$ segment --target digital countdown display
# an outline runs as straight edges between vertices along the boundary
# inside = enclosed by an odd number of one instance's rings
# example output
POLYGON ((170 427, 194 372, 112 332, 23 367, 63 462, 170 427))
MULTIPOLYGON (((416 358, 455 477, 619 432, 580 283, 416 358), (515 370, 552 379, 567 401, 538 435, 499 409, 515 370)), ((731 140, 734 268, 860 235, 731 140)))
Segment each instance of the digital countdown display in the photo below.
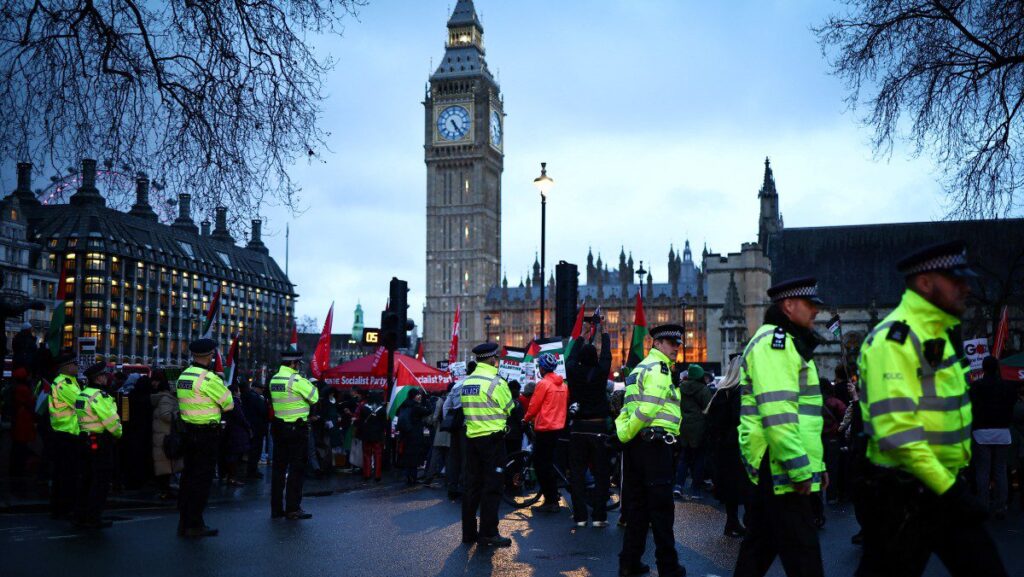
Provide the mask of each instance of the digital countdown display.
POLYGON ((362 344, 371 346, 375 346, 380 344, 380 330, 375 328, 364 328, 363 333, 363 337, 362 344))

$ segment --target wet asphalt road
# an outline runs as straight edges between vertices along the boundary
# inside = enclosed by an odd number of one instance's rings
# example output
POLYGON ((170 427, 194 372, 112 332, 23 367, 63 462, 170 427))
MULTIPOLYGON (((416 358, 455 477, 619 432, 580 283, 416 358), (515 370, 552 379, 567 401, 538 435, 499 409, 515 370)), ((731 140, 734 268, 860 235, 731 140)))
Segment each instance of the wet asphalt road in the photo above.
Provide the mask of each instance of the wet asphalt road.
MULTIPOLYGON (((613 525, 618 513, 611 513, 612 527, 574 529, 567 509, 558 515, 502 510, 501 532, 515 541, 511 549, 487 550, 460 545, 459 504, 449 503, 441 490, 385 485, 324 497, 307 497, 302 506, 316 516, 303 522, 271 521, 266 501, 250 499, 221 504, 207 511, 207 522, 221 530, 220 537, 195 541, 175 537, 177 517, 173 510, 161 509, 111 512, 114 527, 96 534, 79 533, 40 514, 0 515, 0 575, 7 577, 36 576, 58 577, 165 576, 402 576, 615 576, 622 532, 613 525)), ((739 542, 721 535, 724 515, 708 502, 676 504, 676 541, 689 575, 730 575, 739 542)), ((860 551, 848 541, 854 530, 851 511, 838 507, 829 509, 829 523, 821 535, 828 576, 852 576, 860 551)), ((1015 511, 1008 520, 992 526, 1011 575, 1024 575, 1024 515, 1015 511)), ((927 575, 946 575, 944 569, 933 560, 927 575)), ((650 543, 645 561, 653 565, 653 547, 650 543)), ((777 562, 769 575, 784 575, 777 562)))

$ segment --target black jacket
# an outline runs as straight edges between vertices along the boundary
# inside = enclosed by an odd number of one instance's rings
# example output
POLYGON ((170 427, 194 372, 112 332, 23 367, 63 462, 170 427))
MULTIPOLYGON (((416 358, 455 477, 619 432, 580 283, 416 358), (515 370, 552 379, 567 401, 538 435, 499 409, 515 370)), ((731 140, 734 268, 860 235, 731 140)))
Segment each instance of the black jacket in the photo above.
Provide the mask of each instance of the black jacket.
POLYGON ((973 413, 973 429, 998 429, 1009 428, 1012 422, 1013 410, 1016 399, 1016 389, 1013 383, 1003 380, 997 375, 986 375, 972 386, 970 391, 973 413))
POLYGON ((268 424, 268 409, 266 399, 256 391, 251 389, 242 395, 242 409, 255 435, 260 436, 265 436, 268 424))
POLYGON ((382 403, 368 403, 360 408, 358 416, 357 415, 359 438, 365 442, 381 442, 385 439, 386 428, 388 424, 388 419, 386 406, 382 403))
POLYGON ((569 389, 569 404, 578 403, 578 409, 574 419, 596 419, 609 417, 611 413, 607 390, 608 377, 611 366, 611 353, 610 338, 608 333, 601 333, 601 353, 596 365, 583 363, 580 357, 585 345, 581 342, 576 343, 566 360, 566 370, 569 389))

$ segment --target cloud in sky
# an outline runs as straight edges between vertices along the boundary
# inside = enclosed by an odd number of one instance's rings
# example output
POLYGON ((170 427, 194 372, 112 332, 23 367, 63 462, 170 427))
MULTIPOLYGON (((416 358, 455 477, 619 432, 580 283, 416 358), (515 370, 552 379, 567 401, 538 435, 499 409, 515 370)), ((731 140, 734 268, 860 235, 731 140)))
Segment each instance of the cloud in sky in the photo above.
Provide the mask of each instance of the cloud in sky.
MULTIPOLYGON (((756 238, 757 202, 765 155, 771 157, 787 227, 938 219, 941 215, 941 196, 930 164, 897 149, 891 159, 873 159, 869 133, 845 107, 843 86, 830 76, 810 28, 840 6, 813 1, 703 3, 662 0, 594 1, 476 0, 484 22, 488 64, 499 75, 506 106, 502 257, 511 284, 527 273, 539 246, 539 199, 531 184, 544 160, 557 183, 548 205, 548 264, 564 259, 583 266, 589 246, 614 263, 622 244, 664 281, 668 247, 690 240, 697 258, 705 240, 712 251, 729 252, 756 238)), ((325 119, 333 151, 320 164, 295 166, 308 211, 291 221, 290 273, 301 295, 296 314, 323 318, 331 300, 338 305, 336 330, 348 330, 348 312, 361 300, 371 326, 387 297, 387 283, 393 275, 410 281, 410 312, 418 317, 424 299, 425 189, 423 97, 431 66, 442 58, 449 0, 401 3, 372 2, 338 39, 326 39, 320 48, 340 61, 329 80, 325 119)), ((285 213, 269 213, 272 253, 283 261, 285 213)))
MULTIPOLYGON (((539 198, 531 183, 545 160, 556 183, 548 208, 548 264, 562 259, 584 265, 588 246, 614 263, 622 245, 664 282, 668 247, 690 240, 697 258, 705 240, 713 251, 728 252, 756 238, 757 202, 765 155, 771 157, 787 227, 927 220, 942 217, 942 198, 931 164, 897 148, 891 159, 873 159, 869 144, 870 134, 844 106, 845 89, 830 75, 810 29, 842 4, 812 0, 740 0, 714 3, 670 0, 475 0, 484 24, 488 64, 499 76, 506 107, 502 259, 511 284, 527 273, 539 246, 539 198)), ((302 188, 303 213, 293 217, 281 208, 266 208, 265 241, 282 266, 285 260, 285 226, 290 226, 289 272, 300 294, 296 314, 323 318, 332 300, 337 307, 335 330, 348 330, 351 310, 361 301, 368 325, 375 325, 393 275, 410 281, 410 312, 418 320, 424 297, 425 237, 424 93, 432 68, 443 55, 451 0, 373 1, 347 24, 343 37, 317 38, 317 49, 339 63, 326 80, 323 120, 331 150, 317 163, 297 162, 293 175, 302 188)), ((9 168, 3 167, 3 185, 10 191, 9 168)))

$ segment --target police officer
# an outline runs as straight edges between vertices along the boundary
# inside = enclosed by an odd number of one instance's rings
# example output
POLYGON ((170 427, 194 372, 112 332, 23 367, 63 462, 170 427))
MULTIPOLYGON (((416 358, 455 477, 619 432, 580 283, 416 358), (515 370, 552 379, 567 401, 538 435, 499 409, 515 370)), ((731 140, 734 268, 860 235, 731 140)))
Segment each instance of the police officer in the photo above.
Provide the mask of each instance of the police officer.
POLYGON ((482 546, 509 547, 512 539, 498 535, 498 510, 503 480, 502 467, 506 421, 514 405, 507 382, 497 374, 499 346, 493 342, 476 346, 472 351, 478 361, 475 370, 463 381, 460 398, 466 426, 465 461, 465 493, 462 504, 462 542, 468 544, 475 542, 482 546), (476 515, 479 508, 480 524, 478 530, 476 515))
POLYGON ((823 481, 827 484, 822 457, 822 400, 817 371, 811 356, 818 342, 813 329, 821 301, 817 293, 817 281, 809 276, 779 283, 767 290, 772 303, 764 315, 765 323, 752 337, 743 354, 740 371, 741 403, 739 433, 740 450, 749 478, 757 486, 746 509, 747 533, 741 546, 734 574, 738 577, 763 576, 778 555, 788 576, 822 576, 823 568, 817 529, 813 524, 815 499, 819 499, 823 481))
POLYGON ((179 377, 176 384, 176 391, 182 424, 184 466, 179 489, 179 516, 178 536, 201 537, 216 536, 218 531, 205 525, 203 514, 208 498, 218 456, 222 412, 231 411, 234 407, 231 393, 211 366, 216 345, 212 339, 203 338, 191 343, 189 348, 193 358, 192 363, 179 377))
POLYGON ((70 519, 74 505, 79 466, 78 436, 80 431, 75 408, 75 404, 80 393, 80 387, 77 379, 78 369, 77 358, 73 352, 64 352, 57 358, 58 374, 51 385, 48 403, 48 411, 53 432, 48 449, 52 460, 51 517, 55 519, 70 519))
POLYGON ((672 383, 671 367, 680 349, 683 329, 680 325, 667 324, 652 329, 653 346, 648 355, 627 377, 624 404, 615 424, 618 439, 623 444, 623 492, 629 500, 623 543, 619 563, 619 576, 624 577, 646 574, 651 569, 642 562, 649 527, 654 539, 658 574, 667 577, 680 577, 686 574, 685 568, 679 564, 674 535, 674 503, 672 495, 674 468, 673 446, 678 438, 681 419, 679 389, 672 383))
POLYGON ((305 470, 309 454, 309 421, 310 409, 319 401, 318 390, 313 384, 298 373, 303 356, 302 351, 286 351, 281 354, 281 367, 269 383, 274 416, 271 428, 273 443, 271 496, 271 518, 285 517, 290 520, 308 519, 313 516, 300 508, 305 470))
POLYGON ((992 539, 984 527, 985 508, 968 494, 967 486, 961 474, 970 461, 972 416, 966 381, 968 370, 960 334, 960 318, 964 315, 970 290, 967 277, 975 276, 968 265, 965 243, 956 241, 924 247, 898 262, 898 269, 907 282, 900 304, 866 337, 859 361, 862 384, 861 407, 865 431, 869 436, 867 453, 871 466, 867 482, 863 532, 864 554, 857 574, 861 576, 920 576, 934 552, 953 576, 1007 576, 992 539))
POLYGON ((101 520, 100 516, 107 497, 113 465, 114 440, 121 438, 122 428, 115 401, 109 394, 109 375, 105 372, 106 366, 101 362, 88 367, 84 373, 88 383, 78 396, 75 407, 80 429, 79 447, 81 471, 79 478, 77 508, 74 522, 79 528, 96 529, 111 527, 110 521, 101 520))

